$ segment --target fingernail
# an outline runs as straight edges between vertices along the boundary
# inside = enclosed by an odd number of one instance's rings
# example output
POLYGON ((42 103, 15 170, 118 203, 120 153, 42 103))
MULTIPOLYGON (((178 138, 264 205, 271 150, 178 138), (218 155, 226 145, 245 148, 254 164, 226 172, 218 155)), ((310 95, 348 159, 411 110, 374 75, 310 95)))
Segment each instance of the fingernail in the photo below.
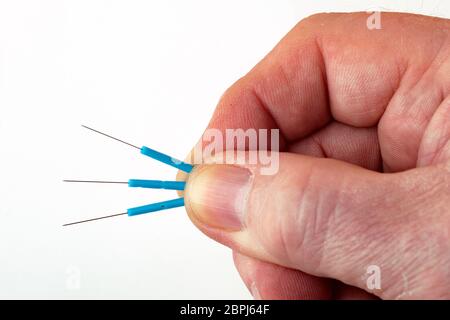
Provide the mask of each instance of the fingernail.
POLYGON ((244 213, 251 184, 252 174, 248 169, 231 165, 212 165, 198 168, 188 180, 188 184, 186 191, 189 205, 192 213, 201 222, 211 226, 227 230, 237 230, 241 229, 244 222, 244 213))

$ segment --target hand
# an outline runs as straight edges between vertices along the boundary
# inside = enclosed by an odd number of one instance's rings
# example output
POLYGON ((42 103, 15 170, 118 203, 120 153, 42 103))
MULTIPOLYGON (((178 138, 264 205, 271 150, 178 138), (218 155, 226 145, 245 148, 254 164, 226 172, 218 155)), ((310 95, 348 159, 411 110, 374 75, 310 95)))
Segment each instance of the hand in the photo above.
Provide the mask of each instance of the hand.
POLYGON ((450 298, 450 20, 404 14, 381 13, 382 30, 370 30, 366 27, 367 14, 319 14, 301 21, 258 65, 225 92, 208 127, 223 130, 227 128, 280 128, 279 171, 274 175, 261 175, 257 165, 198 165, 189 177, 185 197, 189 216, 198 228, 212 238, 232 248, 236 265, 244 281, 256 298, 271 299, 381 298, 394 299, 450 298), (378 271, 379 287, 368 287, 368 279, 378 271))

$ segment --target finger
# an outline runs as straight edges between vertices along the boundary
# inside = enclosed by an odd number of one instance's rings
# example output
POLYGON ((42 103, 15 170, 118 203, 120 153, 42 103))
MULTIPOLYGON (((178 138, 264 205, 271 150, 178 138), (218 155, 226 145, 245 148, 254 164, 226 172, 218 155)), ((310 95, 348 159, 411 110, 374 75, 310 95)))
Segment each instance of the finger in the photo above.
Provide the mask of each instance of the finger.
MULTIPOLYGON (((369 266, 376 265, 383 269, 383 288, 376 294, 384 298, 392 298, 402 294, 405 289, 399 281, 398 269, 405 270, 401 276, 409 280, 409 290, 418 295, 427 293, 427 289, 437 285, 439 281, 447 281, 443 275, 447 273, 446 264, 436 265, 432 263, 444 255, 447 244, 441 225, 447 225, 447 215, 449 175, 437 168, 418 169, 400 174, 381 174, 335 160, 314 158, 281 153, 278 174, 270 176, 261 175, 258 166, 207 165, 196 168, 188 179, 186 194, 186 207, 193 222, 204 232, 215 239, 250 256, 321 277, 333 278, 362 289, 367 289, 365 274, 369 266), (425 285, 418 286, 420 277, 426 277, 425 269, 432 273, 434 278, 425 285), (433 216, 424 217, 422 212, 429 212, 430 205, 435 208, 433 216), (421 260, 420 267, 413 270, 410 266, 421 260)), ((444 294, 434 287, 432 292, 438 296, 444 294)))
MULTIPOLYGON (((446 52, 442 47, 447 41, 448 22, 444 19, 436 19, 412 15, 383 13, 383 31, 374 33, 366 27, 368 15, 362 12, 352 14, 321 14, 310 17, 302 21, 254 68, 225 93, 218 106, 209 126, 215 128, 280 128, 285 139, 292 141, 302 138, 325 125, 332 117, 340 122, 357 127, 367 127, 375 125, 381 117, 398 88, 403 85, 393 104, 394 113, 407 106, 405 100, 414 107, 411 113, 420 112, 418 94, 420 87, 412 93, 411 86, 417 81, 422 71, 433 62, 433 58, 439 56, 427 78, 432 78, 446 52), (425 47, 426 53, 416 50, 417 46, 433 38, 430 46, 425 47), (402 45, 398 46, 397 35, 402 33, 402 45)), ((427 92, 431 85, 435 84, 446 73, 440 72, 441 76, 428 82, 427 92)), ((435 102, 424 99, 427 106, 435 102)), ((435 92, 430 92, 432 99, 435 92)))
POLYGON ((327 124, 333 113, 334 118, 344 123, 356 126, 372 126, 377 123, 400 81, 399 66, 406 64, 416 44, 409 40, 399 51, 393 38, 400 28, 396 23, 398 15, 386 15, 385 19, 392 29, 392 33, 375 34, 368 31, 366 27, 367 14, 363 13, 358 14, 325 14, 315 15, 302 21, 280 41, 278 45, 255 67, 226 91, 220 101, 208 126, 222 130, 229 128, 255 129, 266 128, 280 128, 282 135, 282 147, 285 141, 293 141, 303 138, 327 124), (372 63, 376 56, 377 64, 372 63), (384 58, 378 59, 381 54, 384 58))
MULTIPOLYGON (((286 151, 306 155, 324 158, 330 158, 343 161, 360 166, 367 169, 378 171, 382 169, 382 162, 379 150, 379 146, 377 132, 377 128, 357 128, 334 122, 324 128, 300 141, 293 143, 287 147, 286 151)), ((181 181, 185 181, 188 175, 182 171, 178 171, 176 180, 181 181)), ((192 157, 191 154, 195 149, 184 160, 189 162, 192 157)), ((178 194, 181 196, 185 193, 178 190, 178 194)), ((200 163, 204 162, 203 156, 200 163)))
MULTIPOLYGON (((450 44, 448 40, 449 20, 412 15, 383 13, 383 31, 373 32, 366 28, 367 14, 363 13, 348 14, 325 14, 315 15, 300 22, 257 66, 225 92, 216 109, 208 127, 224 131, 228 128, 281 129, 280 150, 285 151, 286 145, 304 138, 323 127, 333 118, 344 124, 359 127, 370 127, 376 125, 388 107, 388 111, 382 120, 378 132, 385 170, 398 171, 414 167, 422 135, 430 118, 442 99, 448 95, 449 83, 448 73, 450 44), (429 43, 423 51, 415 49, 424 42, 429 43), (402 34, 401 47, 397 40, 397 34, 402 34)), ((201 139, 200 144, 209 143, 201 139)))
POLYGON ((255 299, 278 300, 323 300, 327 299, 346 300, 372 300, 377 298, 374 295, 355 287, 350 286, 334 280, 316 277, 297 270, 287 268, 246 256, 237 252, 233 252, 233 256, 236 267, 250 292, 255 299))
MULTIPOLYGON (((264 299, 327 299, 331 298, 338 299, 373 299, 374 296, 358 288, 350 287, 343 284, 337 285, 334 281, 309 275, 299 271, 279 266, 248 257, 241 254, 235 253, 234 257, 236 267, 250 291, 259 288, 260 296, 264 299)), ((374 170, 379 170, 381 166, 376 128, 357 128, 334 122, 317 132, 290 146, 288 151, 319 157, 331 158, 341 160, 374 170)))
MULTIPOLYGON (((391 36, 370 33, 366 27, 367 14, 326 14, 316 15, 302 21, 253 69, 226 92, 218 106, 209 126, 213 128, 260 128, 269 125, 279 128, 287 140, 291 141, 300 139, 322 127, 333 117, 341 122, 356 126, 372 126, 377 123, 400 81, 399 66, 405 64, 407 55, 396 47, 391 36), (378 59, 379 55, 383 55, 384 59, 378 59), (377 64, 372 63, 376 57, 377 64)), ((396 20, 388 15, 387 20, 396 20)), ((395 24, 391 28, 399 29, 395 24)))
MULTIPOLYGON (((293 269, 285 268, 238 254, 235 254, 235 263, 238 270, 250 291, 262 286, 262 297, 269 299, 327 299, 331 298, 336 299, 373 299, 374 296, 360 289, 342 284, 338 285, 328 279, 315 277, 293 269), (285 282, 297 282, 297 285, 293 284, 286 285, 285 282), (276 282, 272 279, 282 279, 276 282)), ((374 170, 380 169, 381 161, 380 161, 376 128, 356 128, 337 123, 332 123, 327 127, 289 147, 289 152, 304 154, 341 160, 374 170)))
POLYGON ((333 293, 331 280, 320 278, 292 269, 265 262, 234 252, 233 255, 236 267, 247 287, 255 299, 259 299, 272 300, 277 299, 288 300, 331 299, 333 293))
POLYGON ((435 165, 443 163, 450 160, 450 123, 449 119, 450 111, 450 96, 448 96, 439 107, 433 116, 426 130, 420 146, 417 165, 422 166, 435 165))
POLYGON ((384 162, 385 172, 395 172, 413 168, 421 161, 418 156, 420 146, 431 119, 441 103, 450 95, 450 43, 448 34, 450 30, 450 19, 434 20, 430 18, 429 23, 425 25, 419 20, 408 19, 411 41, 418 44, 429 39, 429 43, 419 55, 411 54, 410 66, 405 70, 402 81, 387 107, 379 123, 379 139, 384 162))
POLYGON ((378 171, 382 168, 382 163, 379 150, 377 131, 376 127, 368 128, 357 128, 349 126, 336 122, 329 123, 329 125, 315 133, 297 142, 292 144, 288 147, 288 151, 290 152, 319 157, 340 160, 368 169, 378 171))

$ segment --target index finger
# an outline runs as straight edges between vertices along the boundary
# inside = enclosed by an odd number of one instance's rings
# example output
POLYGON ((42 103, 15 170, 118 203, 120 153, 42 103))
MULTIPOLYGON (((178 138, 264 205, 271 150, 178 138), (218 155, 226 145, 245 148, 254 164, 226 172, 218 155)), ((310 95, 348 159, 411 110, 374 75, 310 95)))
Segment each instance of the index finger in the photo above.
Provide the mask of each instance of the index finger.
POLYGON ((222 97, 208 126, 220 130, 242 128, 266 129, 279 128, 282 136, 281 144, 301 139, 325 126, 331 119, 356 127, 370 127, 377 124, 391 99, 397 89, 408 66, 424 67, 433 57, 439 42, 417 50, 417 46, 425 41, 429 44, 431 35, 439 40, 436 24, 428 23, 437 19, 414 15, 394 13, 383 13, 383 30, 369 30, 367 26, 368 13, 352 13, 350 14, 320 14, 312 16, 302 21, 290 31, 270 53, 246 75, 230 87, 222 97))

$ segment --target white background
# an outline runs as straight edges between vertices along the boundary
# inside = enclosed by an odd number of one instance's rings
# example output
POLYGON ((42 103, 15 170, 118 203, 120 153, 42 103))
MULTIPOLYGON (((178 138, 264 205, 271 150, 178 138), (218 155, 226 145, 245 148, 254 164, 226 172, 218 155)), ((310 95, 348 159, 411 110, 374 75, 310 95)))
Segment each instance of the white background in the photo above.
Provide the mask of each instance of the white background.
POLYGON ((323 11, 364 11, 378 7, 393 11, 408 11, 450 17, 449 1, 307 1, 181 1, 16 1, 0 1, 0 298, 171 298, 240 299, 251 298, 233 266, 230 250, 205 237, 189 221, 183 208, 131 218, 125 216, 66 228, 60 226, 65 222, 119 212, 129 207, 176 197, 173 191, 129 189, 125 186, 62 184, 62 178, 126 180, 130 178, 173 179, 175 171, 140 155, 139 151, 82 129, 79 124, 89 125, 139 145, 147 145, 182 159, 202 133, 222 92, 261 59, 296 22, 312 13, 323 11))

